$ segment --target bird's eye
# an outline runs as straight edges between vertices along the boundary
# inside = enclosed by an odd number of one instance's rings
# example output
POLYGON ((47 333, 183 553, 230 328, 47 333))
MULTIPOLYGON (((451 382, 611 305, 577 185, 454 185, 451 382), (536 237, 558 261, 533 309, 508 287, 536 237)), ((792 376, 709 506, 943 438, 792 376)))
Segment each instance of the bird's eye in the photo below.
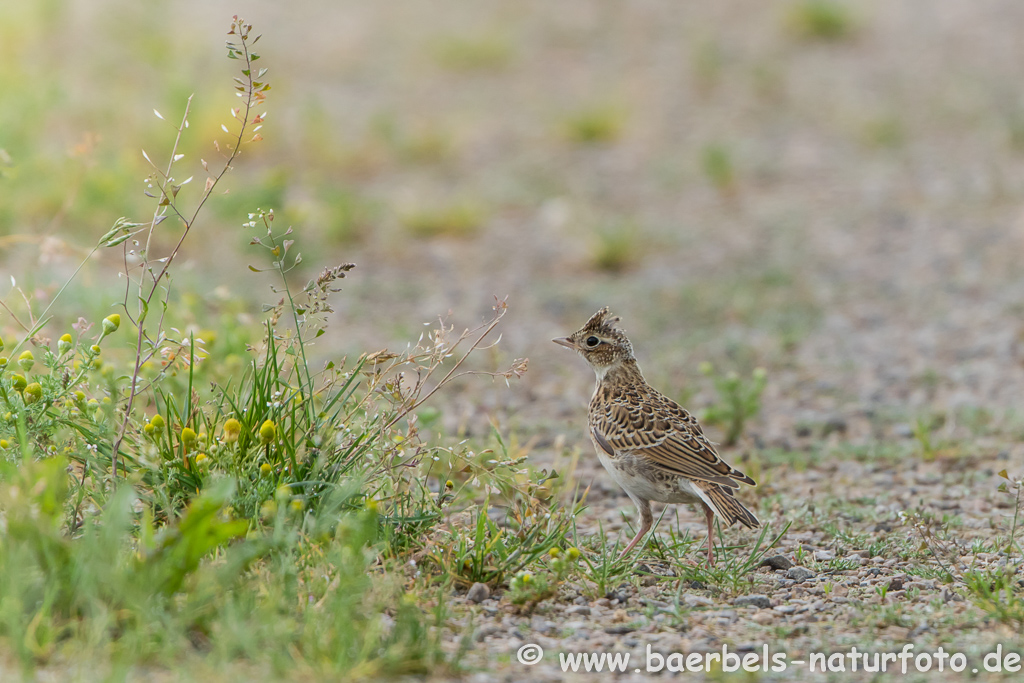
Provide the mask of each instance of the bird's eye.
POLYGON ((589 348, 593 348, 599 345, 600 341, 599 337, 593 336, 589 336, 585 341, 586 346, 589 348))

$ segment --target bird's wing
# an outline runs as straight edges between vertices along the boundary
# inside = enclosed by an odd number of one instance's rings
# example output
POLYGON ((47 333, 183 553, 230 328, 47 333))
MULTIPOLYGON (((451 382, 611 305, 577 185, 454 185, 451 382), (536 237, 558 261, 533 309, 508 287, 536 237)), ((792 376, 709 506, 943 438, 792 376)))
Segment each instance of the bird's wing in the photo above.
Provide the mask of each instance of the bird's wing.
POLYGON ((652 393, 646 396, 618 395, 591 407, 591 427, 594 440, 608 455, 617 456, 627 454, 644 459, 664 471, 693 479, 711 482, 731 488, 738 488, 740 482, 755 485, 754 479, 732 467, 720 457, 709 440, 705 437, 696 419, 688 412, 672 400, 659 394, 652 393))

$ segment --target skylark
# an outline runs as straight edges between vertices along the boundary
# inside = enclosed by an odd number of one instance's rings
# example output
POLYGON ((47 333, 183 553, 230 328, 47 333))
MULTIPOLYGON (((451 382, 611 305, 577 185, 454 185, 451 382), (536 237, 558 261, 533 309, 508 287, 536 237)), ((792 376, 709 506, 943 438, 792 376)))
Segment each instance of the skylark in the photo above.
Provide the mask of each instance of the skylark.
POLYGON ((729 526, 738 522, 749 528, 761 526, 758 519, 735 498, 740 483, 756 485, 753 479, 724 462, 704 434, 696 418, 679 405, 650 386, 642 375, 629 340, 605 306, 579 330, 568 337, 553 339, 556 343, 578 352, 596 372, 597 383, 589 408, 589 431, 600 461, 637 507, 640 517, 640 529, 622 552, 620 558, 630 552, 653 525, 650 501, 693 504, 703 507, 708 529, 707 556, 709 564, 714 564, 713 521, 716 514, 729 526))

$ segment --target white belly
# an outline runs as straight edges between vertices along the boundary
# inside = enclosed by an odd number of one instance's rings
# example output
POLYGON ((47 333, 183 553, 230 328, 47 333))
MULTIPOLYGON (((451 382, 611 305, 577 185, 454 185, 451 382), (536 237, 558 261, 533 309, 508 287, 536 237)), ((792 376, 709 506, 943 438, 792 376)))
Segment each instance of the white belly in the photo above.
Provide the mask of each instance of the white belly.
POLYGON ((652 477, 639 474, 632 458, 611 458, 598 446, 597 451, 600 461, 615 482, 627 492, 631 498, 666 503, 682 503, 697 504, 702 501, 693 484, 688 480, 680 477, 667 478, 659 480, 652 477))

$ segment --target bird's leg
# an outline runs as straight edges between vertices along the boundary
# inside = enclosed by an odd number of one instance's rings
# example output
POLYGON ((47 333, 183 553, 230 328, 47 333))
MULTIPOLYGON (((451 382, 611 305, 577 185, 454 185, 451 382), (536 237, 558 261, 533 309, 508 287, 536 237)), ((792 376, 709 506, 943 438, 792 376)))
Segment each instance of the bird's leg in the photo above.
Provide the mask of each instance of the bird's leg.
POLYGON ((651 528, 653 524, 653 515, 648 502, 633 498, 633 500, 636 505, 641 518, 641 525, 639 531, 620 554, 619 559, 623 557, 633 549, 641 539, 651 528))
POLYGON ((707 550, 708 566, 713 566, 715 563, 713 544, 714 535, 713 526, 714 513, 712 509, 705 504, 704 509, 708 530, 707 550))

